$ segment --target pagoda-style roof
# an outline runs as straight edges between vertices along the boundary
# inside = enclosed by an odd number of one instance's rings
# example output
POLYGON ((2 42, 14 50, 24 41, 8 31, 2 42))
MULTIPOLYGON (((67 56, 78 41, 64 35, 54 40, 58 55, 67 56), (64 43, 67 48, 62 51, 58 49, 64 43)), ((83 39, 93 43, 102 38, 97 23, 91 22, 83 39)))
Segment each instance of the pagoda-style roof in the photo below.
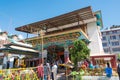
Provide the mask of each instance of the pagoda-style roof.
POLYGON ((18 42, 15 43, 14 42, 4 45, 5 47, 0 49, 0 52, 4 52, 12 54, 19 54, 28 55, 32 55, 37 57, 39 55, 39 51, 36 50, 30 46, 29 48, 29 45, 23 44, 25 43, 20 44, 19 42, 17 43, 18 42))
POLYGON ((71 12, 58 16, 44 20, 29 24, 16 28, 17 32, 18 31, 29 33, 33 33, 38 34, 38 31, 43 30, 44 30, 47 32, 45 33, 50 32, 57 30, 62 30, 71 26, 64 26, 67 25, 71 24, 77 22, 78 22, 78 26, 79 25, 79 21, 80 21, 84 24, 86 19, 87 20, 94 18, 94 15, 92 11, 90 5, 89 7, 81 8, 83 9, 76 10, 72 12, 71 12))

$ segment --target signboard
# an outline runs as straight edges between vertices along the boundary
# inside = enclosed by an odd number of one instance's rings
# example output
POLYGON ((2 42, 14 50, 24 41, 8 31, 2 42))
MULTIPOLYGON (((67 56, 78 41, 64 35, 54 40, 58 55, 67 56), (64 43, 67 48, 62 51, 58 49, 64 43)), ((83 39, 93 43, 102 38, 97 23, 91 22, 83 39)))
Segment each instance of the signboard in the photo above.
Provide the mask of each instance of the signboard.
POLYGON ((44 57, 42 58, 47 58, 47 50, 43 50, 42 56, 44 57))
POLYGON ((69 51, 67 47, 64 52, 64 55, 65 63, 69 61, 69 51))
POLYGON ((43 50, 42 54, 40 51, 39 54, 39 58, 47 58, 47 50, 43 50))

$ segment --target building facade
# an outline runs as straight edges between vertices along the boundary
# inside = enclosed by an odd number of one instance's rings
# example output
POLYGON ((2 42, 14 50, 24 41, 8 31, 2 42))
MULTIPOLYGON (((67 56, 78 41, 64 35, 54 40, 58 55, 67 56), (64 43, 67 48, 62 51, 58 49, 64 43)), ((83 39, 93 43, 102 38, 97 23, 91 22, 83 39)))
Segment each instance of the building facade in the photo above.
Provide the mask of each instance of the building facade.
POLYGON ((102 35, 102 43, 104 50, 105 53, 110 53, 111 54, 116 53, 116 54, 120 53, 120 26, 111 26, 113 27, 109 27, 111 28, 106 30, 101 31, 102 35))
MULTIPOLYGON (((101 29, 103 28, 102 20, 102 16, 100 11, 94 12, 92 11, 91 6, 90 6, 78 10, 55 17, 44 20, 29 24, 24 25, 17 28, 15 29, 18 31, 24 32, 27 33, 36 34, 39 36, 35 37, 37 36, 31 38, 27 38, 26 41, 32 44, 33 46, 38 45, 41 52, 42 54, 43 50, 43 49, 47 49, 48 53, 53 53, 58 56, 66 60, 65 61, 66 63, 69 59, 69 54, 68 50, 66 50, 66 46, 67 44, 67 49, 70 48, 72 44, 75 40, 85 40, 85 42, 87 42, 88 47, 90 50, 90 55, 91 61, 92 61, 94 65, 98 64, 97 62, 101 61, 102 58, 103 63, 99 65, 104 65, 102 64, 107 62, 111 63, 112 67, 116 67, 116 64, 113 64, 113 62, 116 63, 116 59, 115 55, 110 55, 112 56, 106 55, 104 55, 103 46, 102 47, 102 42, 101 38, 102 38, 100 30, 101 29), (44 32, 44 35, 42 35, 42 32, 44 32)), ((54 57, 53 59, 55 59, 54 57)))
MULTIPOLYGON (((52 42, 53 44, 57 42, 65 42, 63 41, 67 40, 65 41, 70 40, 72 39, 70 39, 63 35, 73 34, 72 41, 74 41, 76 39, 81 38, 82 40, 82 36, 81 35, 76 37, 75 38, 76 34, 77 31, 78 35, 80 33, 84 35, 84 37, 85 37, 91 42, 88 44, 88 48, 89 47, 91 51, 90 54, 97 54, 99 55, 103 53, 102 40, 101 42, 100 28, 104 27, 100 25, 102 20, 101 15, 102 14, 98 11, 97 13, 92 11, 91 7, 89 6, 90 7, 86 7, 72 12, 68 13, 55 17, 41 21, 35 23, 29 24, 16 28, 16 30, 29 33, 35 34, 39 33, 41 29, 44 30, 45 30, 44 40, 43 41, 45 46, 46 43, 46 45, 52 42), (99 21, 99 22, 96 21, 100 20, 99 21), (55 36, 54 38, 52 37, 55 36), (61 36, 62 34, 62 38, 61 36), (73 39, 74 37, 74 40, 73 39)), ((34 37, 26 40, 33 44, 34 45, 39 44, 37 43, 42 44, 40 43, 41 41, 41 37, 34 37)))
MULTIPOLYGON (((2 49, 6 47, 4 45, 8 44, 14 41, 19 41, 19 39, 17 35, 8 35, 8 33, 6 32, 0 32, 0 69, 2 69, 2 65, 6 63, 7 65, 7 61, 13 62, 12 56, 19 56, 19 55, 7 53, 6 52, 2 52, 1 48, 2 49)), ((10 64, 11 64, 11 63, 10 62, 10 64)))

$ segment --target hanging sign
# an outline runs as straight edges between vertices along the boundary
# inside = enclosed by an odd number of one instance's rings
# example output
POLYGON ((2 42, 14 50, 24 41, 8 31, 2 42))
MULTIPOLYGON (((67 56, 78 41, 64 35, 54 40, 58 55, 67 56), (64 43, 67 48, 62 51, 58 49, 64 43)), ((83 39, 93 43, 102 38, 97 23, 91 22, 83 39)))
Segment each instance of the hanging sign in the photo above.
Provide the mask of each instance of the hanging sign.
POLYGON ((66 50, 65 48, 64 55, 65 62, 66 64, 69 60, 69 52, 68 47, 66 50))

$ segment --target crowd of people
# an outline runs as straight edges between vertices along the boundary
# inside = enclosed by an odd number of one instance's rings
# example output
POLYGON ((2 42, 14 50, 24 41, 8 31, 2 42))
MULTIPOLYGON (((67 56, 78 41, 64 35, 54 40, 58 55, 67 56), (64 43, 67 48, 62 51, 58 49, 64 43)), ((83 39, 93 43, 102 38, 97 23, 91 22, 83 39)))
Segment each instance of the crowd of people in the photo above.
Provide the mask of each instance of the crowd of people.
MULTIPOLYGON (((92 69, 100 68, 105 70, 104 71, 106 75, 107 80, 110 80, 113 74, 113 70, 111 66, 110 67, 110 63, 107 62, 104 66, 104 67, 102 67, 98 64, 94 65, 90 62, 85 60, 86 61, 81 61, 83 62, 79 63, 79 67, 83 69, 84 70, 89 69, 87 68, 92 69), (106 65, 107 66, 105 66, 105 65, 106 65)), ((116 70, 118 75, 119 79, 120 80, 120 59, 118 59, 118 64, 116 69, 118 70, 116 70)))
POLYGON ((44 64, 40 63, 37 68, 38 79, 39 78, 41 80, 52 80, 50 79, 55 80, 57 80, 57 74, 58 68, 58 64, 62 63, 61 59, 59 59, 53 62, 49 63, 45 61, 44 64))
MULTIPOLYGON (((49 64, 46 60, 43 65, 43 63, 40 63, 37 68, 37 73, 40 80, 52 80, 50 79, 55 80, 57 80, 57 76, 58 66, 60 64, 62 64, 62 60, 60 58, 58 59, 57 60, 53 62, 49 62, 49 64)), ((87 60, 83 60, 85 61, 78 62, 78 67, 79 67, 83 70, 92 69, 101 68, 103 68, 103 67, 100 66, 99 64, 93 65, 92 62, 91 62, 87 60)), ((107 62, 105 67, 104 65, 104 71, 105 73, 107 78, 110 79, 112 76, 112 72, 113 74, 112 66, 111 68, 109 62, 108 64, 107 62)), ((120 80, 120 59, 118 59, 117 74, 118 72, 119 80, 120 80)), ((4 69, 8 66, 7 65, 3 65, 4 69)))

